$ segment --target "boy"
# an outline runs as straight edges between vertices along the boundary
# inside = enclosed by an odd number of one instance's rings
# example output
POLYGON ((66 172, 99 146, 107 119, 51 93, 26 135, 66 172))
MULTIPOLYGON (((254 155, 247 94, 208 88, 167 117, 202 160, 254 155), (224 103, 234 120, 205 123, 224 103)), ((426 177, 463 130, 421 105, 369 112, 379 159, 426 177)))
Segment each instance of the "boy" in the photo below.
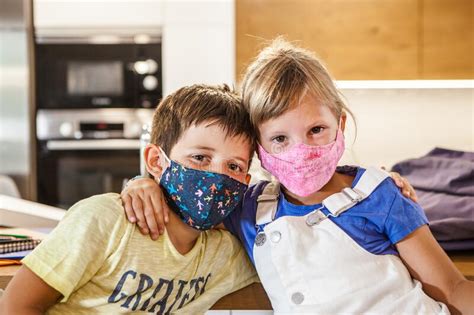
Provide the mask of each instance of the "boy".
POLYGON ((247 172, 254 147, 254 136, 248 116, 239 99, 228 87, 195 85, 180 89, 163 100, 155 111, 150 145, 145 150, 144 155, 148 171, 163 187, 168 205, 172 209, 169 219, 171 224, 162 238, 156 243, 140 233, 135 225, 127 222, 119 194, 104 194, 80 201, 71 208, 64 219, 45 241, 23 260, 24 264, 9 285, 0 304, 0 314, 55 314, 149 312, 164 314, 177 312, 188 313, 202 313, 213 305, 220 297, 250 284, 255 280, 255 272, 238 241, 227 232, 209 229, 219 224, 240 201, 249 181, 247 172))

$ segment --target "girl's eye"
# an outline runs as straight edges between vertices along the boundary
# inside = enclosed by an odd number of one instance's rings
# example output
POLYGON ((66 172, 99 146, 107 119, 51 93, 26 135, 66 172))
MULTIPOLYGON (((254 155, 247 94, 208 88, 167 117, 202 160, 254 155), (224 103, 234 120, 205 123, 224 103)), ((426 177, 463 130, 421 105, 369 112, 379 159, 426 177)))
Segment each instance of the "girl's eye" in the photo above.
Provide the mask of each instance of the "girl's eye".
POLYGON ((311 133, 314 134, 318 134, 323 131, 324 128, 322 127, 314 127, 311 129, 311 133))
POLYGON ((272 139, 273 142, 278 143, 284 143, 286 139, 286 138, 287 137, 283 136, 279 135, 281 136, 277 136, 272 139))
POLYGON ((242 169, 239 165, 234 163, 230 163, 229 165, 229 169, 234 172, 240 172, 244 171, 242 169))

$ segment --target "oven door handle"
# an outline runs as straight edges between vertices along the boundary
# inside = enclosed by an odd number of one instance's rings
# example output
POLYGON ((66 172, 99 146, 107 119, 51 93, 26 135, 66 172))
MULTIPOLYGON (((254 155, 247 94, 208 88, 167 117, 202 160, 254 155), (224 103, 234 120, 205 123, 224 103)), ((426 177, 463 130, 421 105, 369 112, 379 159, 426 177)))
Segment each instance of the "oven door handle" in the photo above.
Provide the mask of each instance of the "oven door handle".
POLYGON ((140 139, 101 139, 99 140, 51 140, 47 141, 46 146, 48 150, 53 151, 61 151, 84 150, 140 150, 140 139))

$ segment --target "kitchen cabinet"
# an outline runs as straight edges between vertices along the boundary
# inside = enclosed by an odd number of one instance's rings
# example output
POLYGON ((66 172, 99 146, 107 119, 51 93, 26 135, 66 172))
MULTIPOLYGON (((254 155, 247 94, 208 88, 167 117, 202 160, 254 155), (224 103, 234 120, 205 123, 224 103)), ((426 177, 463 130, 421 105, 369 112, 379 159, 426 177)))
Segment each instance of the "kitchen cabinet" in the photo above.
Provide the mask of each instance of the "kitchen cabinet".
POLYGON ((474 33, 473 22, 474 2, 471 0, 455 0, 451 1, 441 0, 424 0, 422 8, 423 12, 422 17, 422 61, 421 78, 426 79, 442 79, 446 78, 467 79, 474 79, 474 33))
POLYGON ((353 0, 236 0, 236 72, 238 80, 260 48, 266 44, 265 40, 271 39, 279 35, 285 35, 288 40, 297 42, 313 51, 322 59, 336 79, 345 80, 427 79, 465 79, 474 77, 473 64, 473 30, 472 26, 473 4, 471 0, 361 0, 357 1, 353 0))

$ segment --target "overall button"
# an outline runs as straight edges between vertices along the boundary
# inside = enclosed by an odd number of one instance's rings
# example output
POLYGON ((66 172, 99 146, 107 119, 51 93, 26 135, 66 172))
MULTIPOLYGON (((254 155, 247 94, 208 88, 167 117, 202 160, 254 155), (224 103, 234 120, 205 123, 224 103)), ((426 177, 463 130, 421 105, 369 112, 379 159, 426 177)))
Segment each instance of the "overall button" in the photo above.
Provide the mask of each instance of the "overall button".
POLYGON ((298 305, 302 303, 304 300, 304 296, 301 292, 297 292, 292 294, 291 299, 294 304, 298 304, 298 305))
POLYGON ((281 237, 281 233, 279 231, 275 231, 271 233, 270 238, 273 243, 278 243, 280 241, 281 237))
POLYGON ((266 236, 264 232, 261 232, 257 234, 255 241, 256 246, 262 246, 266 241, 266 236))

